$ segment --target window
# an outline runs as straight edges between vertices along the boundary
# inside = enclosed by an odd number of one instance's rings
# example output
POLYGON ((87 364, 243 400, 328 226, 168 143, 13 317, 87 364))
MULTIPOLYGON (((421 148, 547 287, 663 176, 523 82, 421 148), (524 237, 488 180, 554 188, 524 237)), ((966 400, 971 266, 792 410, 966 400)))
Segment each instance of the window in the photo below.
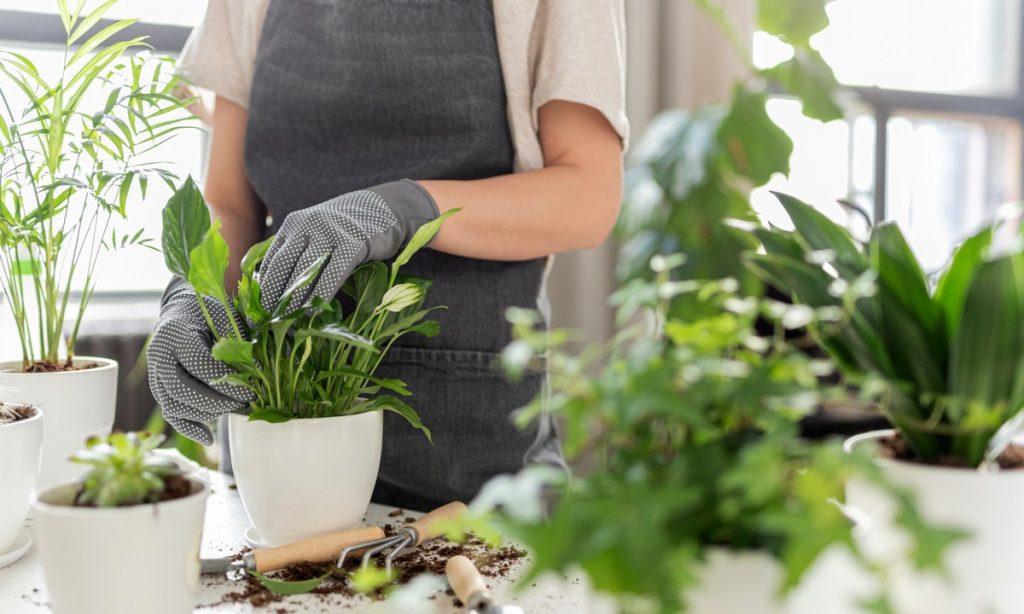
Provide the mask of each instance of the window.
MULTIPOLYGON (((797 101, 774 99, 769 113, 793 138, 795 146, 789 179, 775 178, 767 188, 785 190, 816 204, 838 220, 854 223, 857 217, 834 202, 841 197, 859 203, 876 219, 892 219, 901 224, 919 257, 929 270, 941 269, 954 246, 965 236, 988 221, 1004 202, 1021 200, 1024 174, 1024 78, 1024 42, 1021 35, 1024 11, 1019 0, 835 0, 828 5, 831 26, 811 39, 842 81, 857 95, 846 120, 825 124, 802 117, 797 101)), ((761 32, 754 36, 754 60, 760 67, 775 64, 792 52, 782 42, 761 32)), ((754 194, 755 207, 771 221, 778 221, 781 213, 766 188, 754 194)))
MULTIPOLYGON (((61 67, 64 32, 56 14, 55 3, 36 0, 0 0, 0 49, 18 52, 30 57, 42 73, 52 75, 61 67)), ((192 26, 199 21, 205 8, 205 2, 162 3, 145 0, 121 0, 109 13, 110 18, 142 18, 132 35, 151 34, 156 53, 176 54, 184 43, 192 26)), ((98 299, 105 293, 133 293, 156 294, 162 291, 170 277, 158 252, 138 247, 115 253, 104 253, 98 265, 96 290, 98 299)), ((152 159, 166 163, 181 178, 188 174, 199 177, 203 171, 205 136, 197 121, 194 130, 185 131, 153 153, 152 159)), ((159 182, 152 182, 145 201, 131 203, 127 220, 117 222, 118 234, 140 229, 158 245, 161 226, 161 210, 171 191, 159 182)), ((84 101, 86 106, 101 106, 103 101, 84 101)))

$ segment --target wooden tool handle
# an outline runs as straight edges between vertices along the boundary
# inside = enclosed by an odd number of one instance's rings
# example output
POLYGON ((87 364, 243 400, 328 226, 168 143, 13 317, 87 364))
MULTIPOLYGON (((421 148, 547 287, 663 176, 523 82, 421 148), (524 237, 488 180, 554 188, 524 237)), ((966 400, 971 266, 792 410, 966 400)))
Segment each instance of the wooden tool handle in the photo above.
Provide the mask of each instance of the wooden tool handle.
POLYGON ((304 561, 313 562, 335 561, 344 548, 383 538, 385 534, 381 527, 371 526, 332 533, 305 539, 279 547, 255 550, 253 554, 258 572, 263 573, 284 568, 295 563, 304 561))
POLYGON ((419 538, 415 545, 417 545, 434 538, 440 535, 442 531, 438 527, 438 521, 452 520, 463 514, 467 511, 466 505, 461 502, 451 502, 428 513, 416 521, 407 525, 417 531, 419 538))
POLYGON ((480 573, 470 559, 461 555, 457 555, 448 559, 445 566, 445 572, 449 583, 452 589, 461 601, 468 606, 473 596, 477 594, 489 598, 487 587, 480 573))

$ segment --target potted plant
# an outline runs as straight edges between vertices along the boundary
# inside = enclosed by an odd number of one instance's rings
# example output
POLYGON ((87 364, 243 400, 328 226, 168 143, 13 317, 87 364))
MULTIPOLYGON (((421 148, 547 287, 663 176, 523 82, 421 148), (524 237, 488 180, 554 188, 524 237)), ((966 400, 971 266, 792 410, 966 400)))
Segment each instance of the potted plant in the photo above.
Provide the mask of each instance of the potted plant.
POLYGON ((189 115, 171 94, 175 82, 170 59, 127 54, 145 48, 144 38, 113 39, 135 20, 118 21, 87 37, 112 4, 106 1, 90 12, 83 11, 83 3, 57 3, 66 34, 64 62, 58 75, 45 75, 24 55, 0 50, 0 287, 13 316, 22 360, 0 363, 8 385, 18 390, 17 400, 45 409, 47 416, 40 482, 46 484, 71 478, 76 468, 66 461, 88 435, 110 433, 114 415, 118 364, 110 359, 75 356, 74 347, 82 319, 92 297, 100 252, 147 243, 141 232, 122 234, 111 226, 113 220, 126 217, 128 205, 139 194, 144 196, 151 176, 170 180, 170 172, 141 158, 174 134, 189 115))
POLYGON ((33 502, 35 532, 50 602, 56 612, 94 612, 134 614, 141 611, 165 614, 192 612, 199 581, 199 556, 207 490, 206 485, 183 474, 170 458, 153 453, 164 437, 142 433, 116 433, 106 438, 93 438, 72 459, 90 468, 82 480, 44 489, 33 502))
POLYGON ((29 406, 5 402, 0 398, 0 466, 2 470, 0 481, 0 567, 13 563, 30 548, 31 540, 22 530, 31 497, 34 492, 40 457, 43 428, 41 410, 29 406))
POLYGON ((853 597, 870 598, 880 608, 885 602, 885 583, 868 584, 869 593, 844 588, 845 577, 831 575, 825 596, 810 610, 794 610, 796 596, 790 594, 826 554, 845 551, 857 561, 862 554, 851 536, 853 527, 839 504, 847 478, 862 474, 890 494, 913 538, 919 566, 937 568, 946 532, 920 520, 909 497, 876 473, 862 456, 845 456, 839 446, 802 440, 797 434, 799 418, 814 408, 819 398, 836 394, 820 388, 817 377, 831 369, 830 362, 808 357, 785 340, 784 332, 813 320, 836 318, 831 310, 812 311, 769 299, 741 298, 736 281, 670 282, 671 258, 654 258, 657 282, 635 281, 615 295, 625 319, 642 306, 649 317, 646 327, 627 329, 606 347, 590 347, 576 357, 557 348, 568 337, 563 333, 546 334, 535 329, 536 314, 511 311, 516 339, 504 352, 504 363, 515 378, 539 355, 547 355, 552 395, 524 409, 519 419, 525 422, 547 408, 564 418, 566 453, 575 460, 590 458, 588 472, 572 480, 554 483, 559 499, 547 519, 523 509, 524 487, 514 481, 504 497, 488 486, 473 507, 478 511, 498 504, 500 523, 533 552, 534 566, 523 583, 548 570, 563 573, 582 568, 594 590, 614 597, 620 606, 643 611, 718 613, 844 612, 853 607, 853 597), (687 321, 666 317, 675 298, 700 301, 717 315, 687 321), (766 336, 757 332, 758 317, 772 320, 776 329, 766 336))
MULTIPOLYGON (((841 308, 850 315, 838 326, 819 326, 815 333, 851 381, 880 392, 879 404, 896 430, 875 432, 849 439, 846 448, 869 450, 884 473, 917 494, 923 515, 931 521, 964 528, 971 536, 952 547, 949 557, 950 578, 944 582, 921 578, 905 569, 897 577, 907 612, 1016 612, 1024 598, 1024 591, 1015 572, 1014 551, 1024 545, 1024 530, 1017 520, 1017 505, 1024 505, 1024 471, 1020 471, 1024 451, 1011 444, 1024 416, 1024 265, 1019 214, 968 237, 933 284, 923 271, 895 223, 878 224, 863 244, 804 202, 779 194, 796 230, 758 229, 764 253, 749 255, 750 266, 763 278, 791 289, 796 300, 813 309, 841 308)), ((903 547, 892 527, 892 511, 868 486, 852 483, 848 499, 873 519, 865 542, 882 558, 903 547)))
POLYGON ((261 305, 259 266, 274 237, 252 247, 242 261, 242 276, 236 292, 228 294, 223 277, 228 264, 228 248, 194 183, 189 178, 169 201, 164 213, 163 251, 169 269, 190 284, 202 300, 216 301, 242 315, 240 324, 225 334, 208 321, 214 341, 213 356, 235 369, 223 381, 250 389, 255 396, 247 415, 234 414, 229 417, 232 465, 240 496, 254 528, 249 540, 262 545, 275 545, 353 525, 363 517, 368 506, 379 466, 383 431, 382 410, 397 412, 430 440, 430 432, 413 409, 400 398, 411 394, 400 380, 374 377, 375 371, 394 342, 406 334, 437 335, 439 323, 426 319, 432 310, 422 308, 430 281, 400 275, 400 268, 433 237, 450 212, 421 227, 401 253, 389 264, 374 261, 357 268, 342 289, 349 302, 314 299, 310 305, 291 305, 293 293, 316 279, 324 260, 313 263, 269 312, 261 305))

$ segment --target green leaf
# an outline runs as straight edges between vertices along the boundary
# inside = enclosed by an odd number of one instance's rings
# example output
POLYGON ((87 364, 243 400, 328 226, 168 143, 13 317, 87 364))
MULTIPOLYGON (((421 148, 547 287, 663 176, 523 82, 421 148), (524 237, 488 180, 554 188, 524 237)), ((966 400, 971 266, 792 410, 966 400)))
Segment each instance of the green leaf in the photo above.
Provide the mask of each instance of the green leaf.
POLYGON ((292 581, 280 580, 268 577, 255 571, 250 571, 250 574, 254 577, 266 588, 275 594, 284 595, 296 595, 310 592, 320 586, 331 574, 327 573, 319 577, 307 580, 297 581, 292 581))
POLYGON ((411 392, 407 388, 405 383, 399 379, 375 377, 360 370, 351 367, 338 365, 328 371, 321 371, 316 376, 316 380, 319 381, 335 377, 348 377, 365 379, 376 385, 394 392, 403 396, 411 396, 411 392))
POLYGON ((289 421, 295 418, 295 416, 280 410, 253 410, 248 417, 248 421, 265 421, 271 423, 279 423, 289 421))
POLYGON ((385 569, 374 565, 370 565, 366 567, 361 567, 353 572, 350 577, 353 588, 361 593, 367 594, 375 591, 383 587, 391 582, 393 578, 385 569))
MULTIPOLYGON (((68 66, 75 64, 80 59, 81 59, 119 32, 139 21, 136 19, 117 21, 106 27, 92 36, 81 45, 67 62, 68 66)), ((75 84, 79 79, 84 78, 84 71, 91 69, 92 65, 87 62, 69 82, 69 86, 75 84)), ((138 44, 144 39, 138 38, 129 42, 128 46, 133 46, 138 44)), ((119 55, 120 51, 116 54, 119 55)))
POLYGON ((374 353, 379 353, 372 340, 357 334, 339 324, 329 324, 316 328, 306 328, 295 331, 295 339, 297 343, 309 338, 320 338, 343 342, 374 353))
POLYGON ((201 192, 189 176, 177 191, 171 196, 163 210, 162 249, 166 265, 171 272, 184 279, 188 279, 190 268, 190 255, 193 249, 201 243, 211 226, 210 215, 201 192))
POLYGON ((789 195, 773 191, 794 224, 796 233, 814 250, 827 251, 834 254, 833 264, 844 279, 852 279, 862 274, 868 267, 867 260, 857 244, 846 230, 834 222, 825 215, 811 206, 789 195))
POLYGON ((831 68, 816 50, 797 48, 794 57, 765 71, 765 76, 776 81, 784 90, 800 99, 805 116, 824 122, 839 120, 845 116, 835 95, 841 88, 831 68))
POLYGON ((825 8, 826 0, 759 0, 757 23, 759 29, 779 37, 793 45, 807 47, 811 36, 827 27, 829 22, 825 8))
POLYGON ((274 241, 275 236, 271 236, 266 239, 252 246, 246 253, 241 262, 241 270, 243 275, 251 277, 255 274, 256 268, 263 260, 267 252, 274 241))
MULTIPOLYGON (((319 275, 322 268, 330 255, 324 254, 311 263, 283 292, 271 314, 271 318, 277 318, 289 312, 291 300, 297 291, 311 284, 319 275)), ((292 312, 303 307, 303 305, 291 309, 292 312)))
POLYGON ((949 340, 956 337, 960 324, 967 290, 983 260, 984 253, 991 243, 992 237, 992 228, 987 228, 965 240, 956 250, 950 264, 939 280, 935 293, 935 302, 943 309, 949 340))
POLYGON ((374 261, 358 267, 343 287, 343 292, 355 300, 358 304, 352 317, 352 325, 358 328, 373 312, 389 287, 389 273, 387 265, 379 261, 374 261))
POLYGON ((392 263, 391 268, 391 279, 393 283, 401 266, 407 264, 414 254, 427 245, 434 237, 440 229, 441 225, 449 218, 462 210, 457 208, 447 211, 436 218, 420 226, 406 245, 392 263))
POLYGON ((728 114, 722 122, 717 135, 718 140, 738 173, 750 178, 753 183, 758 186, 767 183, 774 173, 789 173, 789 161, 793 148, 792 139, 766 114, 767 96, 764 92, 752 90, 738 84, 734 90, 732 105, 728 114))
POLYGON ((1021 349, 1024 345, 1024 254, 1014 254, 983 263, 978 269, 967 290, 959 333, 953 341, 950 365, 950 393, 959 398, 991 404, 1008 402, 1015 387, 1018 367, 1022 359, 1021 349))
POLYGON ((70 45, 74 43, 100 20, 111 7, 120 0, 106 0, 90 13, 81 20, 67 39, 67 44, 70 45))
POLYGON ((224 337, 217 340, 212 349, 212 354, 215 359, 230 365, 253 366, 253 343, 249 341, 243 341, 227 337, 224 337))
POLYGON ((424 434, 432 445, 432 437, 431 432, 422 422, 418 414, 407 404, 403 401, 395 397, 388 395, 381 395, 371 400, 360 403, 354 406, 351 413, 355 414, 379 410, 384 410, 391 411, 400 415, 406 419, 410 425, 424 433, 424 434))
POLYGON ((199 244, 192 249, 189 256, 188 282, 199 295, 211 297, 222 302, 226 302, 226 295, 224 283, 224 278, 228 265, 229 254, 227 245, 219 231, 220 221, 216 220, 209 229, 199 244))

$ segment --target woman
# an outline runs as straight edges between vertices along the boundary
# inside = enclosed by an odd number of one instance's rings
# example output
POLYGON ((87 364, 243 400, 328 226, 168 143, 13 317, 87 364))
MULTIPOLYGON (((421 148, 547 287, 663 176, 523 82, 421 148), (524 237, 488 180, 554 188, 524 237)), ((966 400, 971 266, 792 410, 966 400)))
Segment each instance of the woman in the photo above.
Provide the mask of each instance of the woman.
MULTIPOLYGON (((325 254, 330 260, 311 293, 331 298, 354 267, 367 260, 391 258, 419 225, 452 208, 462 208, 404 271, 433 280, 428 303, 449 307, 439 317, 442 333, 431 340, 410 335, 393 349, 380 375, 402 378, 414 393, 414 405, 434 434, 434 447, 400 420, 386 419, 384 448, 375 501, 422 510, 452 499, 469 500, 490 476, 518 470, 524 462, 562 462, 556 432, 549 419, 529 433, 516 430, 509 414, 537 395, 543 382, 539 374, 512 385, 493 369, 496 356, 511 338, 504 315, 508 306, 545 309, 543 285, 550 254, 601 244, 614 224, 621 194, 622 151, 629 132, 623 106, 623 5, 619 0, 212 0, 183 54, 180 71, 195 84, 216 94, 205 196, 230 246, 229 288, 239 280, 239 256, 271 231, 278 235, 261 268, 265 302, 271 303, 306 264, 325 254)), ((188 437, 211 444, 210 423, 220 415, 243 408, 248 399, 241 390, 211 382, 228 369, 212 359, 194 293, 173 281, 165 295, 150 351, 150 381, 169 422, 188 437)))

